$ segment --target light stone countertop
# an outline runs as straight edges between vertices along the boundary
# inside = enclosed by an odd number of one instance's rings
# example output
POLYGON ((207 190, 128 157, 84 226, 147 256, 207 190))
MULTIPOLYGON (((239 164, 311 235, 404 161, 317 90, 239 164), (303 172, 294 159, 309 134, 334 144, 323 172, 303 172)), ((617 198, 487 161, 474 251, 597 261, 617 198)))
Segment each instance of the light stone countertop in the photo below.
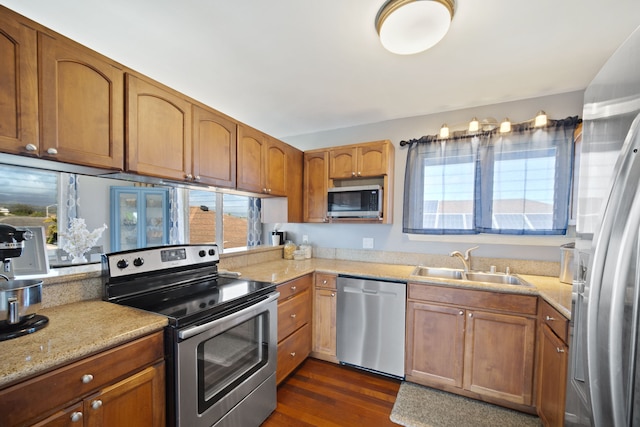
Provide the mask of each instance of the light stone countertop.
POLYGON ((314 258, 300 261, 290 260, 281 260, 262 263, 239 268, 234 271, 242 272, 242 277, 255 280, 273 282, 279 284, 316 271, 327 273, 352 275, 374 279, 388 279, 402 281, 421 282, 446 286, 506 293, 515 293, 533 295, 539 295, 568 319, 571 315, 571 285, 560 282, 557 277, 526 275, 517 275, 532 286, 505 285, 499 284, 464 282, 454 280, 412 277, 411 273, 416 266, 338 260, 332 259, 314 258))
POLYGON ((168 322, 166 317, 103 301, 91 300, 42 309, 38 313, 49 318, 49 324, 42 329, 24 336, 0 342, 0 388, 78 360, 164 328, 168 322))

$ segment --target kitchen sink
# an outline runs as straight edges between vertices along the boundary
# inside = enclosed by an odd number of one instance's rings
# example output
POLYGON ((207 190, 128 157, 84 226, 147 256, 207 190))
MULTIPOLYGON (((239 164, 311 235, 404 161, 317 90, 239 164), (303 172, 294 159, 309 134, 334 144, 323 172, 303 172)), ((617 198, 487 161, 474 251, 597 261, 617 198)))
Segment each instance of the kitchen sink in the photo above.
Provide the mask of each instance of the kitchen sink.
POLYGON ((463 280, 464 271, 462 269, 440 268, 421 266, 417 266, 410 275, 415 276, 448 279, 463 280))
POLYGON ((418 266, 412 271, 411 276, 424 278, 445 279, 472 282, 476 282, 502 284, 512 285, 527 286, 528 284, 517 276, 501 273, 479 272, 475 271, 465 272, 461 269, 443 268, 422 266, 418 266))

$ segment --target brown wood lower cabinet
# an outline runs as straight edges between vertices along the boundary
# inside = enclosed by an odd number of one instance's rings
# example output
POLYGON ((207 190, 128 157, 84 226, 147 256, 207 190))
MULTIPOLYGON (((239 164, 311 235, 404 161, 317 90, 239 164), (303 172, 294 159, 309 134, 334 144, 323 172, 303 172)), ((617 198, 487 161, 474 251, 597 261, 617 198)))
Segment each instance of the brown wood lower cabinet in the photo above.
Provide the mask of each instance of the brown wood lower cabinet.
POLYGON ((566 343, 568 329, 568 320, 547 303, 543 301, 541 305, 541 312, 539 342, 539 354, 537 408, 538 414, 545 426, 562 426, 564 421, 566 390, 566 382, 568 358, 568 347, 566 343))
POLYGON ((316 358, 336 363, 338 362, 336 354, 336 321, 337 299, 337 276, 333 274, 316 273, 314 281, 314 304, 313 347, 312 356, 316 358))
POLYGON ((79 361, 7 388, 0 391, 0 412, 4 425, 69 426, 105 426, 114 427, 139 425, 160 427, 165 425, 165 370, 162 331, 79 361))
POLYGON ((406 358, 405 372, 407 381, 414 382, 525 411, 532 412, 537 298, 533 296, 497 293, 410 283, 408 288, 406 358))
POLYGON ((311 293, 312 273, 279 285, 277 289, 280 293, 278 301, 278 347, 276 381, 279 384, 301 363, 306 359, 311 350, 311 293))

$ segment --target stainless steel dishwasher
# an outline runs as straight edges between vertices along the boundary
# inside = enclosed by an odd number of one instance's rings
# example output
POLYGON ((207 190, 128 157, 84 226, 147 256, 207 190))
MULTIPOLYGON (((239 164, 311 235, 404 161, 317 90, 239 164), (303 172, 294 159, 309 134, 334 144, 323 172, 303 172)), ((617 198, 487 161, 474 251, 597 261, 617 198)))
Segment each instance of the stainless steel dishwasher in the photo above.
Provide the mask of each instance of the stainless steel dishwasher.
POLYGON ((373 280, 348 276, 337 276, 337 357, 340 363, 354 366, 404 379, 405 318, 406 304, 406 283, 400 282, 373 280))

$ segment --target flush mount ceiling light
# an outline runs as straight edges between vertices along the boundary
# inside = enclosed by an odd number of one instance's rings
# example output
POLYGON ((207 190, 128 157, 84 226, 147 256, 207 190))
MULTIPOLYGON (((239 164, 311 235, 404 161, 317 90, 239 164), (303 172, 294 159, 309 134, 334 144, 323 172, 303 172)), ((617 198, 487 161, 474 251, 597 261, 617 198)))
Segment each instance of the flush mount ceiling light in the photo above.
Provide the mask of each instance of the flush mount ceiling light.
POLYGON ((447 34, 454 12, 455 0, 389 0, 382 6, 376 17, 376 28, 383 46, 392 53, 407 55, 421 52, 430 48, 439 42, 447 34))

